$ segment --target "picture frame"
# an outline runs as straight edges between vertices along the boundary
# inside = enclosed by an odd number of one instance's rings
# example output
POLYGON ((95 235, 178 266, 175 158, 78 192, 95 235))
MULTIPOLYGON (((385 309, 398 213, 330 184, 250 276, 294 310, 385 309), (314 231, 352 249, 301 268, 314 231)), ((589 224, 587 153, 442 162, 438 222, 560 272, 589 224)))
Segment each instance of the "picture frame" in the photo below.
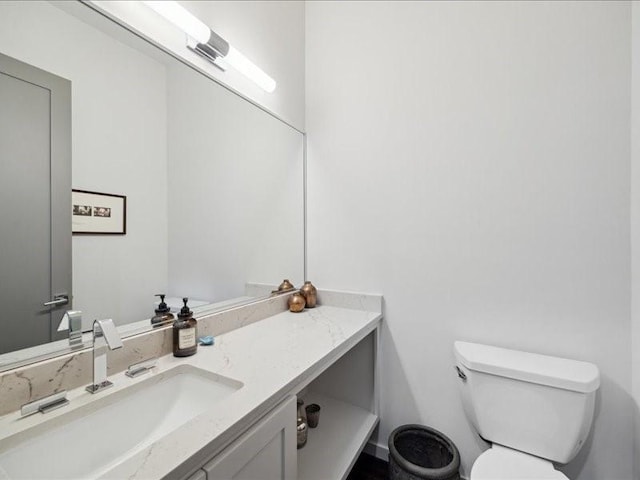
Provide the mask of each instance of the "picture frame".
POLYGON ((126 235, 126 196, 84 190, 72 189, 72 235, 126 235))

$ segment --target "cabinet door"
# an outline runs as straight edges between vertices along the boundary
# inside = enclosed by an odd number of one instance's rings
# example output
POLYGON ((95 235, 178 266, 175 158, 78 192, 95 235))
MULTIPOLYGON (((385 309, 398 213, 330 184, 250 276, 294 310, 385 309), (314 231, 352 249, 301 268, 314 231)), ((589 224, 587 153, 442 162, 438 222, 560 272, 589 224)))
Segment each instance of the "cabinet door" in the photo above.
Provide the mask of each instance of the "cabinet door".
POLYGON ((198 470, 198 471, 191 475, 187 480, 207 480, 207 476, 205 471, 201 470, 198 470))
POLYGON ((210 462, 203 467, 207 474, 207 480, 295 480, 297 476, 296 437, 296 397, 286 400, 272 411, 210 462))

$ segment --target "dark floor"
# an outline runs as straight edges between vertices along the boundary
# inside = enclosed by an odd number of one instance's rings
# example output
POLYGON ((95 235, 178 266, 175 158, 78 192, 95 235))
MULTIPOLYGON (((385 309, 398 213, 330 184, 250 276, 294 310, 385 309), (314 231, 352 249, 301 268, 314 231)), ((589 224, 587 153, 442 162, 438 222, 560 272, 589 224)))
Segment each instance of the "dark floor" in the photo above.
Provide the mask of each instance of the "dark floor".
POLYGON ((388 462, 379 459, 373 456, 363 453, 362 453, 356 462, 351 472, 347 478, 347 480, 385 480, 387 477, 388 462))

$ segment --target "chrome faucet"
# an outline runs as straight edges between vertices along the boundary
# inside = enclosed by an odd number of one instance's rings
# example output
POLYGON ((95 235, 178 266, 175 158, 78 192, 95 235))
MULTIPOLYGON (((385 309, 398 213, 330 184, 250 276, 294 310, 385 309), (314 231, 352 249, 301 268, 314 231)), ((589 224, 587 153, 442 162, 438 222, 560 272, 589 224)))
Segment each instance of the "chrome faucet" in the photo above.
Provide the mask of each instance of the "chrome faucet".
POLYGON ((106 319, 102 320, 95 320, 93 324, 93 384, 86 387, 86 390, 93 394, 112 386, 114 384, 107 380, 107 351, 117 349, 123 346, 122 341, 114 324, 111 319, 106 319))
POLYGON ((82 311, 69 311, 71 310, 65 312, 61 324, 65 322, 65 318, 68 324, 69 336, 69 345, 73 348, 79 348, 83 346, 82 337, 82 311))

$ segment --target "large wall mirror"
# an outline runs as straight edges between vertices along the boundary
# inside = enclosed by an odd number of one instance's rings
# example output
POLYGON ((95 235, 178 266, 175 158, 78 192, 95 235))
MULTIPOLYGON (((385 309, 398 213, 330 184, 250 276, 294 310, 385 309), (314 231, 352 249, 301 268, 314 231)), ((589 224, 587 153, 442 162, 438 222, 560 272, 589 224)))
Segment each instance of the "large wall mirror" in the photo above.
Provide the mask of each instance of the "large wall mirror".
MULTIPOLYGON (((303 134, 80 2, 0 2, 0 53, 5 58, 69 82, 71 126, 69 189, 49 185, 61 176, 53 162, 43 178, 30 164, 31 155, 0 149, 3 182, 5 209, 0 208, 3 252, 0 261, 0 286, 4 311, 1 332, 0 370, 67 350, 65 326, 58 328, 65 310, 82 310, 83 330, 88 330, 96 318, 112 318, 125 335, 149 328, 159 292, 166 294, 175 309, 180 297, 190 297, 192 306, 208 312, 254 300, 247 284, 277 284, 286 277, 299 286, 304 276, 303 134), (126 234, 71 234, 71 189, 126 196, 126 234), (49 247, 31 240, 55 233, 63 225, 71 243, 69 292, 50 282, 64 254, 51 254, 50 264, 36 270, 34 258, 49 247), (67 201, 64 220, 33 214, 32 198, 67 201), (48 280, 50 292, 33 292, 28 279, 17 279, 23 269, 48 280), (43 304, 62 292, 70 297, 68 304, 47 307, 43 304), (35 311, 33 319, 27 320, 28 310, 35 311), (43 334, 35 333, 41 324, 43 334)), ((21 138, 21 146, 47 144, 47 124, 37 127, 24 111, 31 107, 11 89, 20 75, 0 71, 4 119, 0 119, 0 126, 12 126, 11 138, 21 138)), ((78 216, 87 211, 76 208, 78 216)))

